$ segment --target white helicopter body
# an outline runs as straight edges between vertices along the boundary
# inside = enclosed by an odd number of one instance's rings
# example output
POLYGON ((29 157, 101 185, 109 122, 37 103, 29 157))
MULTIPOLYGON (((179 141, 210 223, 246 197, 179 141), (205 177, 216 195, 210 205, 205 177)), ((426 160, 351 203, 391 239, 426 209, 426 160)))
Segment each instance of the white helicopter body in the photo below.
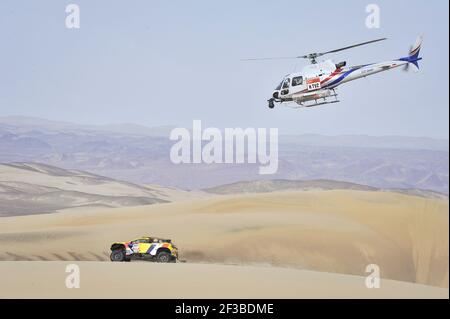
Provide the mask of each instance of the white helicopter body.
POLYGON ((310 58, 311 64, 304 67, 301 72, 286 75, 273 93, 271 98, 268 100, 270 109, 274 107, 276 103, 296 102, 297 107, 309 107, 318 105, 338 102, 335 88, 342 84, 371 75, 400 67, 410 68, 411 65, 415 70, 419 69, 418 61, 422 59, 419 55, 423 37, 419 37, 410 51, 408 56, 393 60, 356 66, 346 67, 346 62, 341 62, 336 64, 331 60, 327 60, 317 63, 315 58, 330 53, 335 52, 378 41, 385 40, 385 38, 371 41, 344 48, 322 53, 315 53, 294 58, 310 58), (331 101, 328 99, 335 97, 331 101))

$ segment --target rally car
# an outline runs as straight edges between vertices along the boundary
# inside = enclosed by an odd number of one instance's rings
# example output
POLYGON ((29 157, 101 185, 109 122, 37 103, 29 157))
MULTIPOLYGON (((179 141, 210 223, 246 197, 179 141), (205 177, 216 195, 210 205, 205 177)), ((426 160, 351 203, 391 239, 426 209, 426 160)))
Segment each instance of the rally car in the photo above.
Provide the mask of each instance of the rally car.
POLYGON ((176 262, 178 258, 178 249, 172 242, 170 239, 163 239, 147 236, 145 236, 134 240, 125 242, 116 242, 111 245, 111 253, 110 257, 111 261, 115 261, 119 262, 124 261, 129 261, 132 259, 144 259, 151 260, 162 263, 176 262))

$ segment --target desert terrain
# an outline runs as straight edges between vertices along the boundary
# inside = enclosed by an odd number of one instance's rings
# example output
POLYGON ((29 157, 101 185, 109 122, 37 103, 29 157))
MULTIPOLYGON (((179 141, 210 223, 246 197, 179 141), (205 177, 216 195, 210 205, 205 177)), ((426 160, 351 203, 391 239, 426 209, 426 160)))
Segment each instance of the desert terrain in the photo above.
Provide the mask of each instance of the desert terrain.
MULTIPOLYGON (((449 299, 449 213, 450 179, 449 90, 445 71, 448 61, 448 1, 375 1, 348 1, 343 5, 314 1, 257 2, 167 1, 78 1, 0 1, 0 37, 3 43, 0 64, 0 299, 31 298, 41 307, 43 298, 133 298, 176 299, 184 305, 187 299, 266 299, 262 303, 275 299, 365 299, 400 298, 449 299), (67 287, 68 279, 76 276, 79 269, 81 287, 67 287), (346 20, 336 24, 337 16, 346 20)), ((102 308, 155 318, 155 307, 123 307, 115 299, 102 308)), ((74 314, 67 305, 62 313, 46 307, 42 313, 74 314)), ((244 312, 240 306, 225 317, 244 312)), ((180 311, 201 319, 202 314, 180 311)), ((300 305, 298 318, 307 313, 300 305)), ((361 315, 374 312, 368 306, 361 315)), ((264 317, 258 312, 244 314, 264 317)), ((38 316, 37 307, 30 308, 38 316)))
POLYGON ((135 291, 146 292, 138 297, 176 297, 180 298, 213 297, 283 297, 287 298, 318 297, 342 298, 347 297, 448 297, 449 249, 448 199, 423 197, 394 192, 346 189, 330 190, 288 191, 250 194, 210 195, 202 198, 130 207, 76 207, 60 210, 50 214, 2 217, 0 222, 0 269, 5 273, 0 282, 0 296, 5 297, 21 296, 36 297, 136 297, 135 291), (112 242, 130 240, 143 235, 150 235, 171 238, 178 245, 183 263, 166 265, 138 262, 115 264, 109 262, 109 248, 112 242), (98 287, 72 292, 64 291, 64 265, 71 261, 80 264, 86 271, 85 287, 98 287), (383 288, 375 292, 364 287, 365 269, 368 264, 377 264, 380 268, 383 288), (178 286, 174 290, 167 288, 159 292, 147 293, 147 283, 157 282, 165 275, 167 287, 178 286))
POLYGON ((215 264, 160 264, 144 262, 120 263, 92 262, 76 262, 80 271, 80 288, 67 289, 65 283, 67 274, 65 270, 72 262, 54 261, 50 262, 38 261, 24 261, 20 262, 0 262, 0 272, 13 275, 0 277, 0 298, 169 298, 173 299, 198 298, 204 299, 227 298, 239 299, 244 298, 270 299, 285 298, 448 298, 448 289, 383 279, 379 289, 367 289, 365 285, 365 277, 310 271, 298 269, 274 267, 221 265, 215 264))

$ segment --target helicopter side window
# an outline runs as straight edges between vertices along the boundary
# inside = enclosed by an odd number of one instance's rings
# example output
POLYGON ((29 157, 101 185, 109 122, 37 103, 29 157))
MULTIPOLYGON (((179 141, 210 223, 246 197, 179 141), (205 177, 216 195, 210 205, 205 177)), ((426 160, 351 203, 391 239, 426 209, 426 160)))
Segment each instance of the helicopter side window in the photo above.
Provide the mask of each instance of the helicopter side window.
POLYGON ((294 77, 292 80, 292 86, 296 86, 304 84, 303 83, 303 77, 301 76, 297 76, 299 77, 294 77))
POLYGON ((290 83, 290 79, 289 78, 285 80, 283 84, 283 89, 289 88, 290 83))

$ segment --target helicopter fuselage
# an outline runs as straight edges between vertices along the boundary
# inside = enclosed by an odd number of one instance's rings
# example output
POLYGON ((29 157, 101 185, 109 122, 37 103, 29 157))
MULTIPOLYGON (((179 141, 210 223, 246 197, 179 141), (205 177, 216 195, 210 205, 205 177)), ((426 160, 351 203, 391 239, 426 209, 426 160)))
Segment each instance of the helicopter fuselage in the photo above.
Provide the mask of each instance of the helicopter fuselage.
POLYGON ((318 105, 338 102, 335 89, 342 84, 378 73, 404 66, 405 70, 411 67, 418 72, 419 68, 419 61, 423 59, 419 55, 423 38, 419 36, 414 44, 411 48, 408 56, 397 59, 381 62, 355 66, 346 67, 346 62, 341 62, 336 64, 331 60, 326 60, 318 63, 317 58, 326 54, 332 53, 345 50, 359 46, 384 40, 385 38, 370 41, 325 52, 317 53, 313 53, 308 55, 295 57, 296 58, 309 58, 311 63, 303 68, 301 72, 286 75, 276 89, 273 91, 272 96, 268 101, 269 108, 274 108, 275 103, 293 102, 302 107, 309 107, 318 105), (336 97, 331 102, 327 99, 331 97, 336 97))
POLYGON ((322 62, 305 66, 301 72, 289 74, 285 76, 280 84, 274 91, 272 97, 277 102, 289 102, 293 101, 299 104, 309 101, 316 101, 321 99, 325 99, 331 96, 335 96, 334 89, 338 86, 347 82, 358 79, 381 72, 393 69, 398 67, 407 65, 410 62, 401 60, 394 60, 349 67, 345 67, 345 62, 335 64, 330 59, 322 62))

